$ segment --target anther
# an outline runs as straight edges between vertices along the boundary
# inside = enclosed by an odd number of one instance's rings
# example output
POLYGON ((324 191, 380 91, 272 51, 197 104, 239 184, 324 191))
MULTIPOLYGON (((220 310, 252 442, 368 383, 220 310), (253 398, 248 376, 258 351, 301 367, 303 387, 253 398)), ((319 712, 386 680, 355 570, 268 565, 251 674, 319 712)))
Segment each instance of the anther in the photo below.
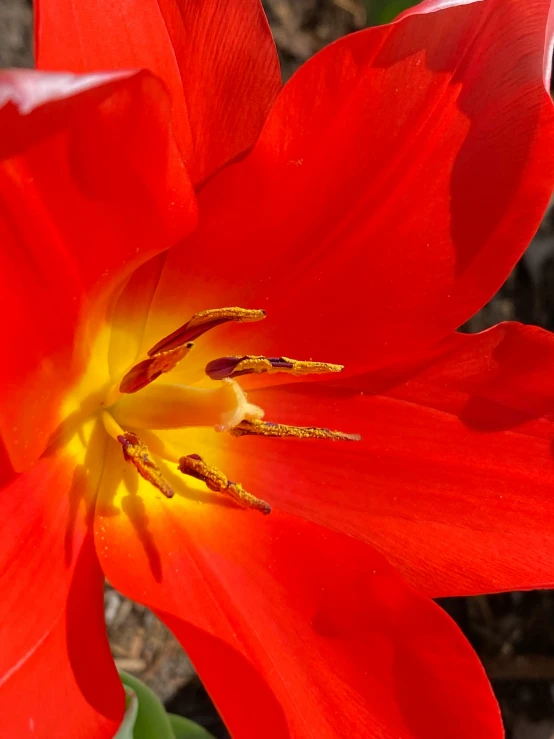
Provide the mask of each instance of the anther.
POLYGON ((255 322, 263 319, 267 316, 265 310, 256 310, 237 307, 227 307, 202 311, 194 314, 190 320, 182 326, 161 340, 148 351, 148 356, 171 350, 197 338, 211 329, 228 322, 255 322))
POLYGON ((282 372, 287 372, 295 375, 322 374, 341 372, 344 367, 341 365, 321 362, 293 360, 287 357, 270 357, 246 355, 242 356, 227 356, 211 361, 206 365, 205 372, 212 380, 220 380, 226 378, 235 378, 242 375, 251 374, 282 372))
POLYGON ((231 481, 218 469, 209 465, 197 454, 192 454, 179 459, 179 469, 183 474, 188 475, 205 483, 208 488, 213 491, 229 495, 239 505, 257 510, 266 515, 271 512, 271 507, 264 501, 247 492, 240 484, 231 481))
POLYGON ((134 465, 140 475, 160 491, 165 496, 169 498, 173 497, 174 491, 164 478, 160 470, 151 457, 148 448, 137 435, 131 432, 126 432, 116 437, 122 446, 125 461, 134 465))
POLYGON ((119 389, 121 393, 130 394, 135 393, 147 386, 162 374, 169 372, 187 355, 194 345, 192 341, 183 345, 166 351, 159 352, 140 362, 131 369, 122 379, 119 389))
POLYGON ((350 434, 317 427, 301 427, 293 426, 277 423, 266 422, 259 420, 245 420, 231 429, 229 433, 233 436, 237 437, 249 435, 284 438, 313 439, 323 439, 353 441, 361 441, 361 436, 357 434, 350 434))

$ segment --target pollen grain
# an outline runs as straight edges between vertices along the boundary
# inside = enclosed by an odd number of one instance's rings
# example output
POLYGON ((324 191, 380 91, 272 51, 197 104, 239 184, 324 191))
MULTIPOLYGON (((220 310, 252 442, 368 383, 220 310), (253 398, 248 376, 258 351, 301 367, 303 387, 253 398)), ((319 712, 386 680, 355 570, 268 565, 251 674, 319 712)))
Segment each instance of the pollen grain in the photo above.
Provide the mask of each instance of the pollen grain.
POLYGON ((249 435, 262 436, 277 438, 320 439, 325 439, 347 441, 361 441, 361 436, 357 434, 350 434, 339 431, 316 427, 300 427, 276 423, 266 422, 254 419, 255 420, 244 420, 239 424, 230 430, 231 435, 237 437, 249 435))
POLYGON ((223 472, 208 464, 198 454, 193 454, 182 457, 179 461, 179 469, 183 474, 191 476, 204 482, 209 489, 215 492, 223 493, 228 495, 243 507, 255 509, 266 515, 271 512, 271 508, 269 504, 246 491, 241 484, 230 481, 223 472))
POLYGON ((137 435, 131 432, 125 432, 116 438, 122 446, 125 460, 134 465, 138 472, 146 481, 150 483, 161 492, 166 498, 172 498, 174 494, 173 490, 162 474, 155 462, 154 462, 146 445, 137 435))

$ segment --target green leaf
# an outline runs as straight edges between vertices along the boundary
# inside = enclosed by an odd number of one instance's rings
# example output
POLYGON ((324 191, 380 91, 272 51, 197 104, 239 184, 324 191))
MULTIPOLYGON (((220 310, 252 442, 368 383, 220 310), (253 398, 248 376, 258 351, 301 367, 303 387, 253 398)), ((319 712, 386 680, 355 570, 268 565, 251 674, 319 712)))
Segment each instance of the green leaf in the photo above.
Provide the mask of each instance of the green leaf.
POLYGON ((170 713, 168 716, 176 739, 214 739, 213 735, 201 726, 190 720, 180 716, 170 713))
POLYGON ((114 739, 133 739, 133 730, 138 712, 138 699, 135 692, 132 689, 125 687, 126 699, 126 707, 123 721, 114 739))
POLYGON ((135 692, 138 702, 138 710, 132 734, 120 736, 118 731, 117 739, 125 739, 132 736, 133 739, 175 739, 171 723, 163 705, 154 693, 142 682, 128 673, 120 671, 120 677, 123 685, 135 692))
POLYGON ((416 4, 420 0, 365 0, 367 11, 368 25, 379 25, 391 22, 395 17, 408 8, 416 4))

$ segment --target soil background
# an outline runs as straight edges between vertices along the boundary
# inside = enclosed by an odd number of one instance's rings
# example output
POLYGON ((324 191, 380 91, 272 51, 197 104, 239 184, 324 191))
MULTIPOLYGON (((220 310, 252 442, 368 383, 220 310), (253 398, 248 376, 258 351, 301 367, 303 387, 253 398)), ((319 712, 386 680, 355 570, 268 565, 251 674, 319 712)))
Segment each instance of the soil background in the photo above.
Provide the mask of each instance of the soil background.
MULTIPOLYGON (((509 739, 554 739, 554 592, 535 591, 443 600, 439 603, 458 623, 481 657, 501 706, 509 739)), ((191 664, 170 632, 146 609, 128 600, 107 585, 105 596, 105 615, 113 655, 119 667, 138 676, 154 689, 170 710, 196 720, 220 739, 228 735, 191 664)), ((279 51, 284 77, 289 77, 299 65, 328 43, 343 35, 360 29, 371 23, 388 21, 407 4, 407 0, 264 0, 279 51)), ((554 329, 554 215, 548 212, 535 240, 504 286, 488 305, 462 328, 467 331, 479 331, 502 320, 518 320, 554 329)), ((0 66, 32 66, 32 0, 0 0, 0 66)))

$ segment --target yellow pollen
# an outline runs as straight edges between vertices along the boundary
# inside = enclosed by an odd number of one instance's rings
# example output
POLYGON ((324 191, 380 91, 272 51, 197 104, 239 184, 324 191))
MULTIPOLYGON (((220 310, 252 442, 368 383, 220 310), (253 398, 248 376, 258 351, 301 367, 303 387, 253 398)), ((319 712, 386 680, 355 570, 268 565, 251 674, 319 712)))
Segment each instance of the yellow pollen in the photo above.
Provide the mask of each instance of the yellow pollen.
POLYGON ((194 339, 211 329, 228 322, 255 322, 263 319, 267 316, 264 310, 245 309, 238 307, 228 307, 201 311, 197 313, 185 324, 161 340, 147 352, 149 356, 174 348, 194 339))
POLYGON ((345 368, 341 365, 323 362, 297 360, 286 357, 271 357, 246 355, 244 356, 229 356, 214 360, 208 363, 205 370, 207 375, 213 379, 233 378, 244 374, 279 373, 283 372, 298 375, 337 373, 345 368))
POLYGON ((210 490, 226 494, 230 496, 236 502, 245 507, 255 509, 266 515, 271 512, 271 508, 269 504, 246 491, 240 484, 231 481, 218 469, 209 465, 198 455, 193 455, 182 457, 179 461, 179 469, 182 473, 203 481, 210 490))
POLYGON ((295 360, 285 357, 279 358, 281 362, 287 365, 292 365, 289 367, 275 367, 271 360, 261 356, 250 356, 242 358, 235 369, 241 371, 243 370, 257 373, 262 372, 289 372, 296 375, 334 373, 342 371, 344 367, 342 365, 320 362, 295 360))
POLYGON ((162 382, 151 384, 161 375, 172 371, 193 347, 193 341, 207 331, 229 321, 242 322, 257 321, 265 318, 265 311, 232 307, 202 311, 193 315, 189 321, 159 342, 148 352, 148 356, 130 369, 119 383, 111 386, 100 404, 102 408, 100 415, 107 433, 121 445, 125 461, 134 466, 139 474, 169 499, 174 495, 174 490, 164 477, 154 458, 176 464, 180 472, 202 482, 212 491, 228 496, 239 505, 268 514, 271 510, 268 503, 246 491, 241 484, 230 480, 221 470, 207 463, 196 453, 183 456, 173 447, 174 437, 161 433, 165 430, 210 427, 217 431, 228 431, 231 436, 262 436, 274 438, 315 439, 358 441, 361 436, 318 427, 301 427, 263 421, 264 411, 248 401, 246 393, 232 377, 251 373, 286 372, 297 375, 336 373, 343 369, 342 365, 277 357, 250 355, 226 356, 206 364, 206 375, 217 382, 209 387, 162 382))
POLYGON ((136 365, 125 375, 120 384, 119 389, 121 393, 131 394, 137 392, 147 386, 162 374, 167 373, 174 369, 179 362, 185 357, 194 346, 193 342, 188 342, 183 345, 170 350, 160 352, 142 361, 136 365))
MULTIPOLYGON (((170 450, 168 458, 167 450, 163 446, 163 442, 154 435, 147 432, 147 438, 150 438, 155 446, 155 451, 165 458, 176 462, 181 472, 205 483, 210 490, 228 495, 241 506, 258 510, 266 515, 271 512, 271 507, 264 501, 247 492, 240 484, 230 481, 223 472, 214 467, 209 465, 198 455, 194 454, 175 459, 174 455, 170 450)), ((174 497, 174 491, 164 477, 160 469, 156 464, 146 443, 133 432, 125 432, 110 414, 104 410, 101 415, 105 427, 109 435, 121 444, 125 461, 135 466, 139 474, 168 498, 174 497)))
POLYGON ((125 461, 134 465, 138 472, 146 481, 150 483, 161 492, 166 498, 172 498, 174 494, 173 490, 162 474, 160 470, 152 458, 147 446, 137 435, 131 432, 126 432, 117 437, 118 442, 122 445, 125 461))
POLYGON ((357 434, 350 434, 317 427, 299 427, 277 423, 265 422, 255 419, 251 420, 245 420, 230 430, 231 435, 237 437, 249 435, 283 438, 312 439, 324 439, 348 441, 357 441, 361 440, 361 436, 357 434))

